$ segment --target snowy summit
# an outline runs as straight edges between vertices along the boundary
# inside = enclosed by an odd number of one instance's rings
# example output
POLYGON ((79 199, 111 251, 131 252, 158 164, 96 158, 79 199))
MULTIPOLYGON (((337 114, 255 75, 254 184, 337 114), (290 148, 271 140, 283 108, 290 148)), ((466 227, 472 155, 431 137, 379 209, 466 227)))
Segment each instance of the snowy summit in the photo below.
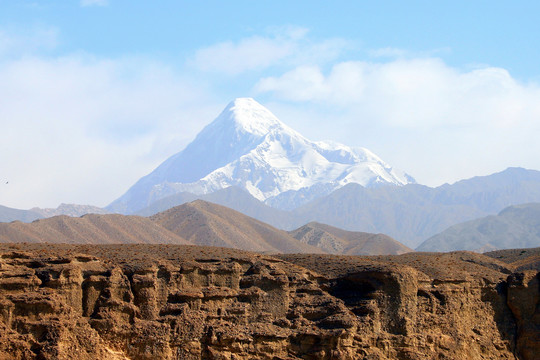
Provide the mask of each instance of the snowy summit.
POLYGON ((355 183, 365 186, 385 184, 402 185, 415 182, 412 177, 391 167, 367 149, 350 147, 329 141, 312 142, 283 123, 267 109, 251 98, 238 98, 231 102, 214 121, 205 127, 185 149, 169 158, 151 173, 142 178, 121 197, 109 206, 109 210, 126 213, 132 213, 147 206, 158 199, 181 192, 187 192, 200 195, 210 193, 232 186, 242 187, 256 198, 278 208, 287 208, 295 194, 300 194, 302 199, 310 199, 324 195, 349 183, 355 183))

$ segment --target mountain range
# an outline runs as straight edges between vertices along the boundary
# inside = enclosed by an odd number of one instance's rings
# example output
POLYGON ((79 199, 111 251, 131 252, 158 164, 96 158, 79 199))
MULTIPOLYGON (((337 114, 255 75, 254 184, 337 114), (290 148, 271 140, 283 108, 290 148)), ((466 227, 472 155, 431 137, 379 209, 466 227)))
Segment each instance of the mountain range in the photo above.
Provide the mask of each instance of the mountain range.
POLYGON ((496 214, 508 206, 532 202, 540 202, 540 171, 517 168, 509 168, 499 173, 463 180, 451 185, 447 184, 434 188, 416 184, 410 184, 402 186, 388 186, 366 187, 356 184, 347 185, 295 209, 288 211, 274 208, 257 200, 246 191, 237 187, 230 187, 210 194, 200 195, 181 193, 164 198, 137 212, 140 215, 148 216, 185 202, 192 201, 197 198, 229 207, 279 228, 287 230, 292 230, 312 221, 323 223, 346 230, 385 234, 414 249, 425 240, 456 224, 496 214))
POLYGON ((478 177, 432 188, 417 184, 411 176, 392 167, 367 149, 354 148, 328 141, 312 142, 284 124, 267 109, 251 98, 240 98, 231 102, 215 120, 204 128, 185 149, 169 158, 148 175, 142 178, 122 196, 107 207, 108 211, 148 216, 186 202, 201 199, 226 206, 285 230, 292 230, 314 221, 351 231, 387 234, 410 247, 417 247, 421 242, 455 224, 496 213, 510 205, 540 201, 540 172, 514 168, 489 176, 478 177))
POLYGON ((229 208, 200 200, 196 200, 167 210, 149 217, 114 214, 88 214, 81 217, 59 216, 36 220, 31 223, 16 221, 8 223, 0 223, 0 242, 95 244, 131 244, 135 243, 158 244, 197 245, 232 248, 265 253, 308 253, 313 254, 322 253, 360 255, 399 254, 412 251, 390 237, 378 234, 356 233, 347 232, 320 224, 310 224, 303 228, 291 233, 281 230, 229 208), (326 238, 322 241, 304 231, 305 227, 322 229, 326 238), (302 231, 304 236, 297 236, 302 231))
POLYGON ((433 188, 417 184, 411 176, 390 166, 367 149, 354 148, 328 141, 310 141, 284 124, 269 111, 253 99, 242 98, 232 101, 215 120, 204 128, 185 149, 169 158, 148 175, 142 178, 123 195, 104 209, 82 205, 64 204, 55 209, 41 209, 19 210, 0 206, 0 222, 19 220, 29 222, 37 219, 63 214, 78 216, 88 213, 117 213, 149 216, 198 199, 228 207, 279 229, 291 231, 313 222, 322 223, 348 231, 385 234, 412 248, 454 225, 496 214, 508 206, 540 201, 540 172, 519 168, 509 168, 501 172, 486 176, 480 176, 433 188))
MULTIPOLYGON (((173 207, 199 199, 228 207, 280 229, 292 231, 312 222, 319 222, 348 231, 386 234, 409 247, 424 251, 477 250, 489 250, 495 248, 538 246, 539 242, 524 242, 518 239, 509 242, 487 241, 473 241, 468 246, 466 241, 453 241, 447 234, 456 232, 458 228, 468 229, 467 221, 481 221, 485 217, 499 213, 510 205, 532 202, 540 202, 540 172, 518 168, 510 168, 500 173, 464 180, 454 184, 433 188, 415 184, 400 186, 383 186, 372 188, 367 188, 354 184, 347 185, 329 194, 291 211, 275 209, 254 198, 246 191, 238 187, 229 187, 210 194, 196 195, 189 193, 180 193, 157 201, 149 207, 139 211, 137 215, 150 216, 173 207), (444 234, 444 242, 431 240, 422 244, 427 238, 437 238, 440 233, 444 234), (437 245, 428 247, 429 242, 437 245)), ((6 222, 16 220, 29 222, 44 216, 34 211, 10 209, 5 207, 0 207, 0 220, 6 222)), ((506 226, 507 231, 521 229, 515 226, 506 226)), ((459 236, 467 238, 465 230, 459 230, 459 236)), ((516 236, 504 235, 509 240, 516 236)), ((515 234, 523 234, 522 229, 515 234)), ((495 233, 489 237, 497 237, 495 233)), ((497 217, 499 222, 504 220, 497 217)), ((75 209, 70 206, 66 209, 75 209)))
POLYGON ((446 184, 436 188, 415 184, 398 187, 388 187, 367 188, 354 184, 348 185, 297 209, 293 213, 300 219, 300 223, 311 221, 317 221, 348 230, 386 234, 415 249, 424 240, 456 224, 494 214, 509 206, 532 202, 540 202, 540 172, 518 168, 510 168, 499 173, 460 181, 451 185, 446 184))

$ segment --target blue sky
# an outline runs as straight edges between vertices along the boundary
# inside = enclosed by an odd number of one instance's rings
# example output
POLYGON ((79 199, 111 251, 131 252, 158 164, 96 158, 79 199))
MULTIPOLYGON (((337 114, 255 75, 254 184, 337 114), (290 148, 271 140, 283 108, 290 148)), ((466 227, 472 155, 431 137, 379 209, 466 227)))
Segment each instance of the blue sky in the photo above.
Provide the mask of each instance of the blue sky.
POLYGON ((3 183, 10 182, 0 190, 0 204, 20 208, 55 206, 62 202, 106 205, 169 156, 179 151, 235 97, 252 96, 276 114, 280 119, 312 140, 330 139, 350 145, 367 147, 392 165, 413 175, 421 183, 434 186, 515 166, 540 169, 538 137, 540 126, 540 46, 538 42, 540 3, 533 1, 382 1, 378 2, 356 1, 269 1, 160 1, 94 0, 72 1, 0 1, 0 123, 5 130, 0 136, 3 183))
POLYGON ((114 57, 129 55, 141 55, 164 58, 180 67, 196 49, 226 41, 233 41, 267 32, 274 27, 293 26, 309 29, 313 41, 331 38, 347 39, 355 44, 350 53, 360 57, 373 49, 394 48, 420 53, 435 53, 452 66, 470 66, 485 64, 502 67, 521 79, 540 78, 540 70, 535 60, 540 56, 539 47, 535 45, 540 27, 537 16, 540 6, 537 1, 462 1, 444 2, 422 1, 383 1, 379 2, 357 1, 336 1, 331 4, 325 1, 231 1, 224 5, 223 1, 160 1, 157 7, 147 1, 14 1, 2 0, 0 18, 4 31, 27 32, 32 29, 50 29, 58 31, 57 46, 48 54, 53 55, 82 51, 99 56, 114 57))

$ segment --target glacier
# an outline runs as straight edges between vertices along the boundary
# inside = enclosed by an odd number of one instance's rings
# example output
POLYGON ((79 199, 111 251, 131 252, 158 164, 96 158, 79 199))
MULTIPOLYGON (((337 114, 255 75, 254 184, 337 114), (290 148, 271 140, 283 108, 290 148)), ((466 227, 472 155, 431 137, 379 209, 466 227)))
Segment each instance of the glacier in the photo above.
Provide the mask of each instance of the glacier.
POLYGON ((121 197, 106 207, 109 211, 132 213, 149 205, 154 201, 181 192, 188 192, 198 195, 211 193, 232 186, 240 187, 246 190, 255 198, 277 208, 290 209, 318 196, 323 196, 349 183, 356 183, 366 187, 384 185, 394 185, 399 186, 416 182, 411 176, 390 166, 368 149, 351 147, 331 141, 311 141, 283 123, 266 108, 251 98, 238 98, 228 104, 213 122, 206 126, 184 150, 172 156, 156 168, 153 172, 142 178, 121 197))

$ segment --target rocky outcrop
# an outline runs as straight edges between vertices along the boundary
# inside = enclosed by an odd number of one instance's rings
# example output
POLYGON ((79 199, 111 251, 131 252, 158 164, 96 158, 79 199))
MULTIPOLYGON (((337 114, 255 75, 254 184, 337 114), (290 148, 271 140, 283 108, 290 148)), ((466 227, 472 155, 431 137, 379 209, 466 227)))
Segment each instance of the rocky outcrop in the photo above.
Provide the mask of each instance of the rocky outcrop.
POLYGON ((417 255, 372 258, 323 255, 283 255, 279 258, 228 249, 190 246, 162 245, 79 245, 1 244, 0 252, 0 358, 16 359, 361 359, 533 359, 538 352, 538 271, 513 272, 511 266, 487 257, 468 253, 417 255))
POLYGON ((540 346, 540 272, 528 270, 523 272, 513 273, 508 280, 508 305, 516 319, 517 331, 517 349, 520 355, 526 359, 533 359, 538 357, 540 346))

